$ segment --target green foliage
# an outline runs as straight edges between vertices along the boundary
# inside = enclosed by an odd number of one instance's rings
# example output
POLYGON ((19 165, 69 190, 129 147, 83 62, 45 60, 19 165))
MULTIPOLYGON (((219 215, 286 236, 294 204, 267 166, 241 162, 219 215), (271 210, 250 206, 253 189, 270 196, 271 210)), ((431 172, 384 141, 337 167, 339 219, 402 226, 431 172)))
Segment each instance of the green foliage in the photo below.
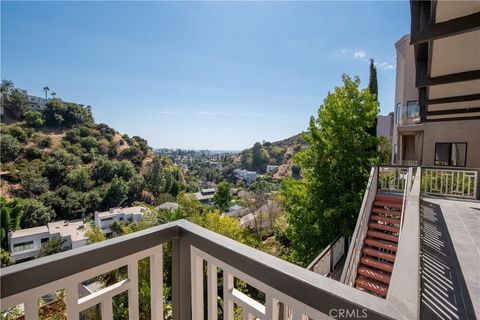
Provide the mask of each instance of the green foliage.
POLYGON ((13 265, 14 263, 14 261, 12 257, 11 258, 11 254, 9 251, 5 250, 3 249, 4 248, 0 249, 0 254, 1 266, 2 268, 8 266, 13 265))
POLYGON ((45 119, 47 125, 55 127, 72 127, 73 125, 84 124, 84 123, 89 124, 93 123, 93 118, 90 106, 84 107, 74 103, 67 103, 63 101, 59 100, 51 100, 47 103, 47 107, 44 111, 45 119))
POLYGON ((131 162, 126 160, 119 161, 121 162, 116 163, 115 170, 116 175, 126 181, 129 181, 136 174, 136 170, 134 166, 131 162))
POLYGON ((155 157, 150 167, 145 176, 145 181, 147 189, 155 196, 161 194, 164 189, 166 184, 162 161, 159 157, 155 157))
POLYGON ((288 223, 287 233, 292 245, 293 259, 305 265, 309 262, 339 233, 350 235, 353 231, 371 166, 378 161, 377 139, 367 133, 365 129, 372 126, 378 112, 378 102, 368 89, 359 90, 359 78, 351 79, 344 74, 342 87, 337 87, 333 93, 329 93, 319 110, 317 119, 311 118, 308 134, 304 135, 309 147, 296 155, 296 162, 301 165, 304 180, 289 180, 284 183, 283 190, 288 223))
POLYGON ((115 164, 110 160, 106 157, 105 156, 98 158, 94 167, 92 171, 92 178, 98 182, 110 182, 113 178, 115 174, 115 164))
POLYGON ((379 137, 379 144, 380 158, 379 163, 382 164, 390 164, 391 162, 391 158, 392 150, 391 141, 385 137, 379 137))
POLYGON ((22 146, 17 139, 10 135, 1 134, 0 139, 0 147, 1 145, 0 151, 1 161, 4 162, 12 161, 16 159, 21 153, 22 149, 23 150, 22 146))
POLYGON ((7 100, 5 106, 6 111, 13 115, 13 116, 17 118, 21 118, 23 116, 27 109, 27 96, 18 90, 13 90, 6 100, 7 100))
POLYGON ((29 111, 24 114, 26 124, 28 127, 32 127, 37 128, 42 126, 45 124, 45 120, 43 115, 41 112, 33 111, 29 111))
POLYGON ((23 208, 22 219, 22 228, 28 228, 40 226, 45 225, 49 222, 54 219, 54 211, 50 207, 46 206, 39 201, 35 199, 25 199, 22 203, 23 208))
POLYGON ((118 207, 127 199, 128 187, 126 183, 122 178, 114 177, 110 185, 105 194, 102 205, 104 209, 110 209, 108 208, 118 207))
POLYGON ((93 183, 90 178, 90 174, 88 169, 86 168, 78 168, 74 170, 73 170, 69 173, 68 173, 66 177, 65 182, 67 185, 78 191, 86 191, 90 189, 93 184, 93 183))
POLYGON ((49 183, 47 178, 41 176, 40 172, 36 170, 32 169, 27 169, 20 172, 19 176, 21 180, 20 184, 21 186, 21 195, 24 197, 33 197, 38 196, 48 191, 49 187, 49 183))
POLYGON ((29 130, 23 128, 18 126, 11 126, 9 130, 9 134, 14 137, 20 142, 22 143, 26 143, 28 141, 29 135, 29 130))
POLYGON ((63 240, 59 237, 55 236, 51 238, 46 242, 42 244, 41 249, 39 255, 39 257, 43 257, 55 254, 64 251, 63 246, 65 242, 65 240, 63 240))
POLYGON ((101 229, 97 227, 92 227, 88 230, 87 230, 85 234, 87 238, 87 244, 90 244, 100 242, 107 239, 106 238, 105 234, 101 231, 101 229))
POLYGON ((215 204, 217 208, 221 210, 222 212, 227 211, 230 205, 231 199, 230 188, 230 184, 227 182, 222 182, 218 185, 218 189, 214 197, 215 204))

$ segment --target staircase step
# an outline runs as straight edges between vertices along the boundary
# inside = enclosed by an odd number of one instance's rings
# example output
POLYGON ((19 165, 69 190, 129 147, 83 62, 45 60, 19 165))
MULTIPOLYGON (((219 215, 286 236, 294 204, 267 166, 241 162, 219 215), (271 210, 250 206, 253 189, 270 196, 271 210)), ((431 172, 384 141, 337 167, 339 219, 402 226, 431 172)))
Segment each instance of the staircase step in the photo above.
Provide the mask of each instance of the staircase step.
POLYGON ((381 239, 393 242, 398 243, 398 237, 381 232, 367 230, 367 235, 372 237, 375 238, 381 239))
POLYGON ((389 272, 391 273, 393 270, 393 265, 389 263, 383 262, 370 258, 366 257, 362 257, 361 259, 361 263, 384 271, 389 272))
POLYGON ((389 202, 374 201, 374 206, 384 207, 400 209, 402 208, 402 204, 400 203, 401 204, 389 202))
POLYGON ((371 215, 370 218, 370 220, 386 222, 392 224, 399 225, 400 223, 400 219, 398 218, 394 218, 381 216, 375 215, 371 215))
POLYGON ((372 239, 367 239, 369 238, 365 239, 365 244, 376 247, 386 249, 386 250, 397 251, 398 247, 396 244, 388 242, 383 242, 372 239))
POLYGON ((385 231, 389 231, 398 234, 400 230, 398 227, 390 226, 389 226, 382 224, 370 222, 368 225, 370 227, 376 229, 377 229, 385 231))
POLYGON ((394 262, 395 260, 395 255, 383 252, 373 248, 364 247, 362 251, 365 254, 376 257, 382 259, 389 260, 387 261, 394 262))
POLYGON ((359 287, 367 290, 383 297, 386 297, 388 291, 388 287, 382 284, 372 281, 369 280, 363 277, 358 277, 355 282, 355 284, 359 287))
POLYGON ((379 281, 380 281, 386 284, 389 284, 390 280, 390 275, 387 274, 382 272, 365 267, 360 267, 358 270, 358 274, 363 276, 369 278, 379 281))
POLYGON ((401 216, 401 211, 389 210, 378 208, 372 208, 372 212, 377 214, 390 215, 396 216, 399 217, 401 216))
POLYGON ((375 201, 391 203, 402 204, 403 202, 403 197, 401 196, 394 196, 377 194, 375 198, 375 201))

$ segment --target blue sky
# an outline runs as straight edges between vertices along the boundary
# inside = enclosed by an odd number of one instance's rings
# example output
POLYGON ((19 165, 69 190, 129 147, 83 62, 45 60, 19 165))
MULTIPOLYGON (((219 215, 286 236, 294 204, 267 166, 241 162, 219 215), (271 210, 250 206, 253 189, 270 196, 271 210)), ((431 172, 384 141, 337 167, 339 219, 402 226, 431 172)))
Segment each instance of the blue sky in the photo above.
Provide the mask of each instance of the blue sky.
POLYGON ((153 147, 236 150, 251 146, 256 141, 273 141, 283 139, 306 129, 309 117, 315 114, 327 93, 341 83, 341 74, 359 75, 365 87, 368 82, 368 58, 373 57, 378 64, 379 94, 382 115, 393 110, 395 74, 395 42, 409 31, 410 18, 408 1, 368 2, 83 2, 1 2, 1 77, 12 81, 32 94, 42 95, 42 87, 48 85, 61 99, 92 105, 96 122, 103 122, 124 133, 145 137, 153 147))

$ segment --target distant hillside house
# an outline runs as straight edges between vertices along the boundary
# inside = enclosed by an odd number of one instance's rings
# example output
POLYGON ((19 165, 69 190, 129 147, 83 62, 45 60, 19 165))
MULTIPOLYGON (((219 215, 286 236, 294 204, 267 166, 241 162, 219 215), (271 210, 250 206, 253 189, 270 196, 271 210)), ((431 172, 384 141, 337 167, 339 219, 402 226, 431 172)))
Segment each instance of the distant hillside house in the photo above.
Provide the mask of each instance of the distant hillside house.
POLYGON ((89 227, 82 220, 70 221, 61 220, 61 221, 51 222, 44 226, 18 230, 9 233, 8 238, 9 247, 12 257, 15 262, 20 262, 32 259, 39 255, 41 250, 42 244, 47 242, 54 237, 59 237, 63 243, 63 248, 67 250, 80 247, 86 245, 87 238, 85 234, 89 227))
POLYGON ((24 89, 18 88, 17 88, 13 86, 7 90, 5 97, 2 93, 2 98, 1 113, 3 116, 4 112, 4 102, 9 99, 9 97, 14 91, 18 91, 25 95, 26 96, 27 108, 31 111, 42 111, 46 109, 46 105, 48 101, 49 100, 38 96, 28 95, 28 91, 24 89))
POLYGON ((203 203, 211 203, 213 202, 216 190, 213 188, 209 188, 207 189, 203 189, 199 192, 195 193, 195 196, 197 200, 203 203))
POLYGON ((279 166, 277 165, 267 165, 267 170, 266 168, 267 173, 274 173, 278 171, 279 166))
POLYGON ((235 169, 234 172, 235 176, 238 180, 242 180, 248 183, 250 183, 254 181, 257 178, 258 174, 254 171, 243 170, 239 169, 235 169))
POLYGON ((156 207, 157 210, 166 210, 175 211, 179 209, 179 205, 178 203, 170 202, 166 202, 156 207))
POLYGON ((102 212, 95 212, 95 226, 101 229, 105 234, 111 233, 110 226, 114 221, 124 223, 138 222, 143 219, 146 212, 146 208, 142 206, 136 206, 124 208, 120 207, 116 208, 111 208, 110 210, 102 212))

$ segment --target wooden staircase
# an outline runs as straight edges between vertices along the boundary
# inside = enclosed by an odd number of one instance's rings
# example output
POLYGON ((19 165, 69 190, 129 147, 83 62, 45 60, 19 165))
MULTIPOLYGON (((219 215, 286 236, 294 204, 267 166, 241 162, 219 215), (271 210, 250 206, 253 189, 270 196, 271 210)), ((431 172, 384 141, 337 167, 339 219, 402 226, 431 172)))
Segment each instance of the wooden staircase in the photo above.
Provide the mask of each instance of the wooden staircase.
POLYGON ((398 237, 399 237, 403 198, 400 196, 377 194, 374 201, 369 220, 367 233, 363 243, 362 254, 357 272, 355 283, 355 287, 381 297, 386 297, 398 246, 398 237))

